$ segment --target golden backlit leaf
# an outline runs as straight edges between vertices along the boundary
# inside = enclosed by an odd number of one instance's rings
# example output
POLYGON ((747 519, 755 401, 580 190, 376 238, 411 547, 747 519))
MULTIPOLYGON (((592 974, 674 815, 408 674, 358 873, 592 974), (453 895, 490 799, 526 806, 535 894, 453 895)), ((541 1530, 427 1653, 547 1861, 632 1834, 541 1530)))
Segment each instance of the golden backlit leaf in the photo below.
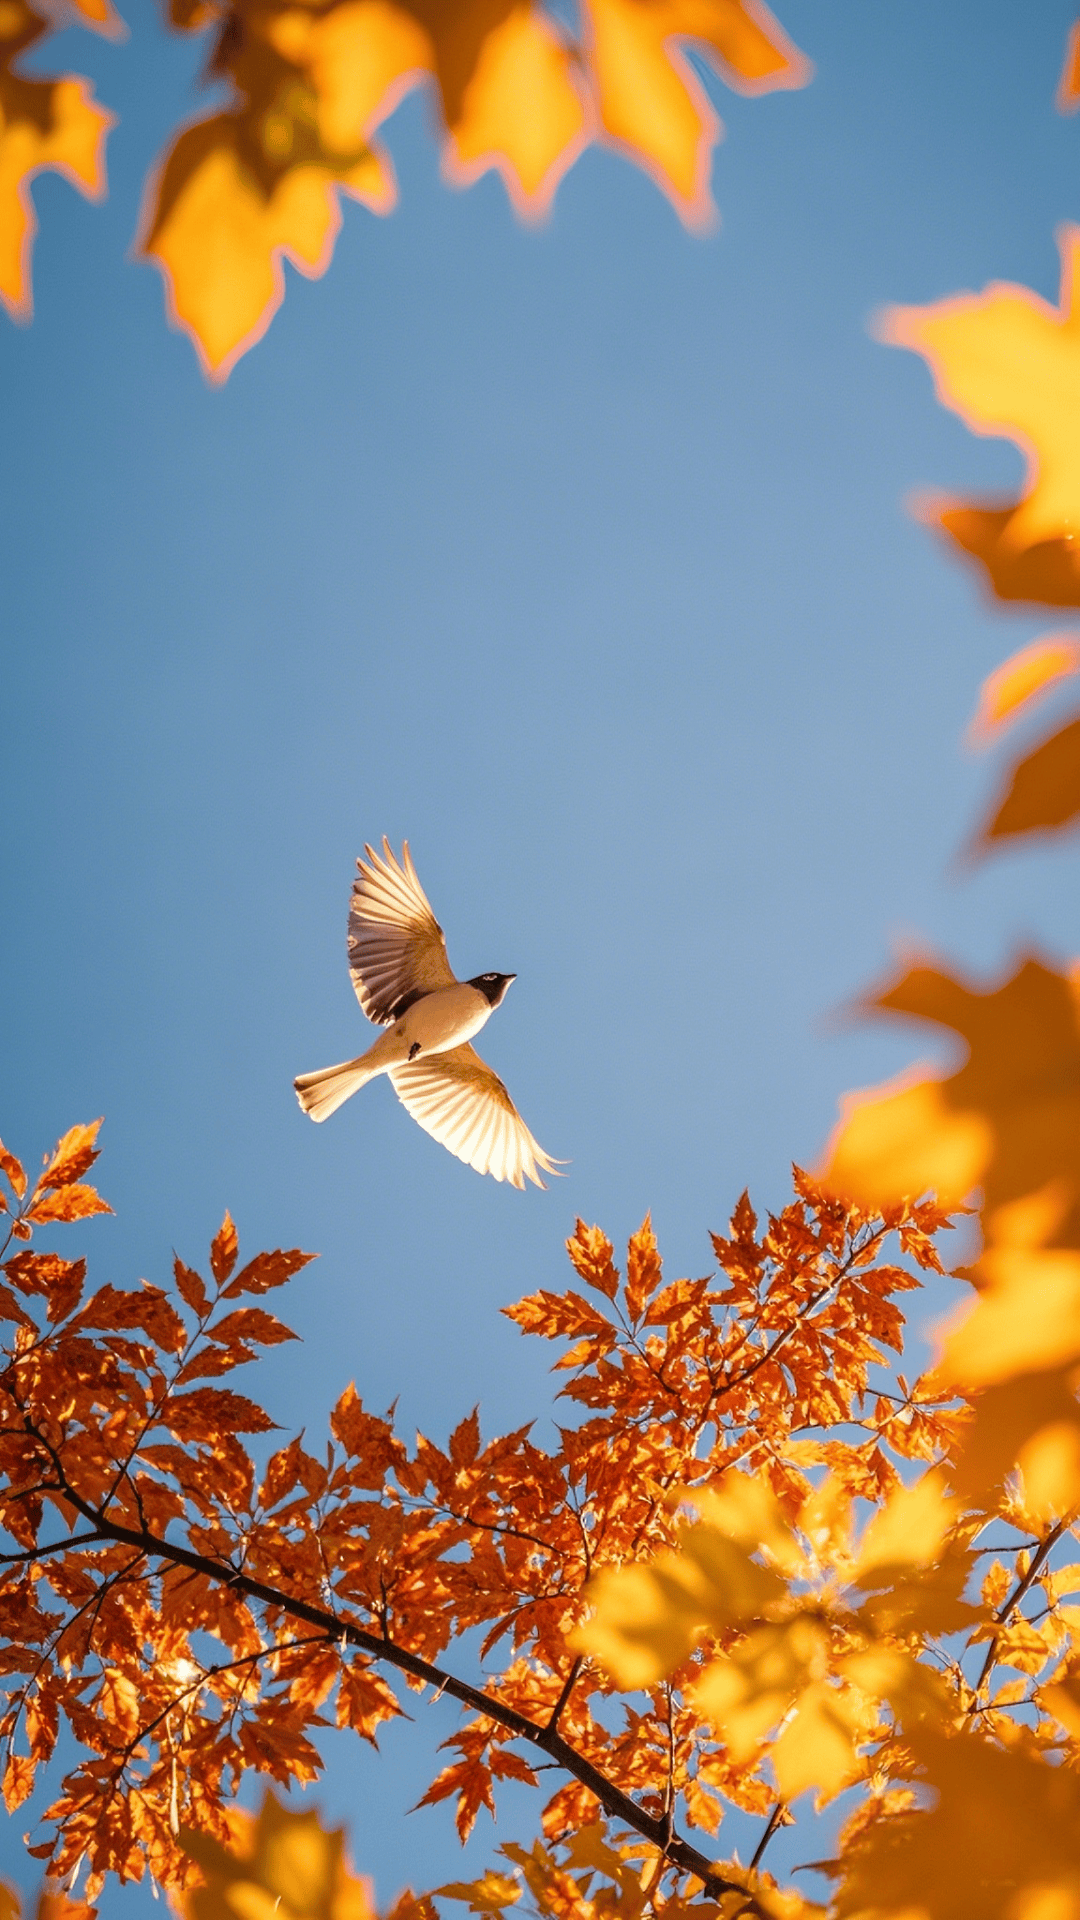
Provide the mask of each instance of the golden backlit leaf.
POLYGON ((452 1882, 435 1889, 438 1896, 467 1903, 471 1912, 479 1914, 497 1914, 516 1904, 521 1897, 522 1885, 516 1878, 490 1869, 473 1882, 452 1882))
POLYGON ((238 1254, 238 1235, 230 1214, 226 1211, 220 1228, 212 1241, 210 1252, 211 1269, 219 1287, 224 1286, 234 1268, 238 1254))
POLYGON ((1023 450, 1028 462, 1028 490, 1000 534, 1001 542, 1016 553, 1041 543, 1080 533, 1080 446, 1072 427, 1080 403, 1080 310, 1074 311, 1073 271, 1080 251, 1080 228, 1064 227, 1059 235, 1062 263, 1060 308, 1054 309, 1027 288, 996 282, 979 295, 965 294, 922 308, 892 308, 882 317, 879 335, 888 342, 922 353, 932 368, 939 400, 958 413, 975 433, 1012 438, 1023 450))
POLYGON ((25 1219, 39 1225, 51 1222, 70 1222, 112 1212, 111 1208, 92 1186, 76 1181, 53 1190, 43 1191, 26 1212, 25 1219))
POLYGON ((222 114, 196 124, 181 134, 165 160, 141 243, 143 253, 157 262, 166 278, 170 318, 192 338, 209 378, 222 381, 240 356, 261 338, 284 296, 283 258, 311 278, 326 271, 341 220, 336 191, 340 187, 378 211, 388 211, 394 191, 384 160, 363 144, 348 157, 324 154, 304 102, 286 98, 276 113, 269 102, 260 121, 261 148, 237 113, 222 114))
POLYGON ((721 130, 718 120, 679 43, 688 42, 738 91, 749 93, 806 85, 812 69, 759 0, 586 0, 590 32, 588 49, 601 122, 608 136, 644 168, 672 198, 684 220, 695 226, 707 222, 712 211, 708 177, 711 150, 721 130))
POLYGON ((57 170, 91 200, 102 199, 105 189, 104 144, 115 116, 94 103, 91 84, 73 75, 57 79, 30 78, 12 70, 12 64, 47 32, 49 22, 25 0, 4 0, 0 15, 0 300, 15 319, 29 319, 32 308, 30 257, 36 223, 29 187, 37 171, 57 170))
POLYGON ((945 1208, 956 1208, 979 1186, 984 1190, 987 1233, 993 1238, 997 1211, 1058 1181, 1063 1195, 1062 1216, 1051 1237, 1053 1244, 1080 1247, 1080 980, 1028 958, 999 987, 981 991, 926 964, 913 967, 866 1005, 927 1020, 954 1031, 968 1047, 968 1060, 953 1073, 939 1078, 908 1073, 883 1087, 847 1097, 822 1176, 827 1185, 865 1205, 887 1205, 931 1189, 945 1208))
POLYGON ((40 1187, 55 1189, 79 1180, 100 1154, 95 1141, 103 1121, 99 1118, 96 1122, 76 1126, 68 1130, 57 1144, 39 1179, 40 1187))
POLYGON ((985 850, 992 843, 1025 834, 1057 832, 1071 827, 1080 813, 1080 717, 1048 737, 1013 766, 994 810, 975 841, 973 851, 985 850))
POLYGON ((26 1192, 27 1178, 21 1162, 0 1142, 0 1169, 8 1179, 17 1198, 21 1199, 26 1192))
POLYGON ((1018 650, 988 676, 982 685, 977 709, 968 731, 968 738, 972 745, 984 746, 1066 677, 1080 672, 1080 641, 1068 633, 1044 636, 1018 650))

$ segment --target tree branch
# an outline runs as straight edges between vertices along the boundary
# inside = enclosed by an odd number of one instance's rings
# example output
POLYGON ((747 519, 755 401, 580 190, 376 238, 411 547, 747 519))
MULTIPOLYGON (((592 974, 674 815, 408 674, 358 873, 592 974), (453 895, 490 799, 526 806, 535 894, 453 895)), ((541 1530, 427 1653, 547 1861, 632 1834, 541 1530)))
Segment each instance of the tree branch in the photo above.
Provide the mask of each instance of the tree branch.
POLYGON ((666 1819, 651 1816, 563 1738, 553 1724, 540 1725, 502 1701, 391 1641, 298 1596, 292 1595, 200 1553, 156 1535, 148 1529, 130 1527, 91 1506, 67 1482, 65 1495, 100 1534, 156 1559, 184 1567, 308 1625, 378 1661, 384 1661, 452 1698, 543 1752, 590 1791, 609 1814, 663 1850, 671 1864, 696 1877, 713 1898, 731 1890, 745 1894, 745 1889, 724 1877, 708 1859, 682 1837, 668 1832, 666 1819))

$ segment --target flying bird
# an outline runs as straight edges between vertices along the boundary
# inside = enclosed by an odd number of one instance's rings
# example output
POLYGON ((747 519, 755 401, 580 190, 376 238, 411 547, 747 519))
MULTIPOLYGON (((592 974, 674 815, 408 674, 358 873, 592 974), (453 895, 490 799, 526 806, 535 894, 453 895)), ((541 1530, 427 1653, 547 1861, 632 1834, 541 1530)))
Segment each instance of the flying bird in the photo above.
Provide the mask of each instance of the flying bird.
POLYGON ((367 845, 353 886, 348 929, 349 970, 362 1009, 371 1021, 388 1029, 366 1052, 353 1060, 296 1078, 294 1086, 302 1109, 321 1123, 372 1077, 387 1072, 402 1103, 423 1129, 474 1169, 524 1190, 526 1178, 543 1187, 538 1169, 555 1174, 558 1165, 544 1153, 519 1116, 502 1081, 469 1044, 499 1005, 516 975, 490 971, 460 983, 449 966, 444 934, 421 887, 405 841, 400 864, 384 836, 382 857, 367 845))

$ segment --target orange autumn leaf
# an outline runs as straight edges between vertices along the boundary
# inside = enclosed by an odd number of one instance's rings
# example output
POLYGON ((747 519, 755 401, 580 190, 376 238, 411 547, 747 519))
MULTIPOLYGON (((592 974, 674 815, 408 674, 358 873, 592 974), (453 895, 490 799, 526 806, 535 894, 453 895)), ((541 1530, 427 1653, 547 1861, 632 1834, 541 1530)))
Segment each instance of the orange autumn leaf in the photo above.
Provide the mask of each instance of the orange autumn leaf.
POLYGON ((1055 99, 1055 103, 1059 112, 1066 114, 1075 112, 1080 105, 1080 20, 1073 22, 1068 33, 1063 63, 1055 99))
MULTIPOLYGON (((4 0, 0 12, 0 299, 14 319, 29 319, 32 309, 30 258, 36 223, 30 192, 32 178, 42 169, 60 172, 90 200, 102 199, 105 189, 104 144, 115 116, 94 103, 91 84, 73 74, 57 79, 32 78, 14 70, 16 64, 49 30, 49 20, 24 0, 4 0)), ((92 3, 83 10, 89 22, 109 32, 116 21, 110 9, 97 11, 92 3)))
POLYGON ((1080 639, 1065 633, 1045 636, 1021 648, 986 678, 980 691, 977 709, 967 732, 972 745, 984 746, 1063 679, 1080 671, 1080 639))
POLYGON ((915 516, 945 536, 965 556, 983 568, 993 595, 1003 600, 1062 606, 1080 606, 1080 543, 1070 534, 1044 540, 1018 549, 1007 539, 1016 504, 987 505, 932 497, 914 501, 915 516))
POLYGON ((1080 979, 1028 959, 998 987, 981 991, 928 965, 915 966, 864 1005, 930 1022, 953 1032, 966 1047, 967 1059, 951 1074, 908 1073, 878 1089, 846 1097, 841 1119, 830 1144, 823 1180, 830 1189, 852 1195, 863 1205, 887 1205, 932 1189, 946 1208, 961 1204, 978 1188, 984 1189, 987 1232, 993 1236, 997 1211, 1060 1182, 1060 1217, 1052 1229, 1053 1244, 1080 1247, 1080 979))
POLYGON ((1062 261, 1060 307, 1054 308, 1026 288, 995 282, 981 294, 963 294, 923 308, 892 307, 882 316, 878 332, 886 342, 920 352, 931 366, 939 399, 979 434, 1012 438, 1027 458, 1027 492, 1015 506, 997 537, 1001 546, 1016 556, 1048 541, 1073 540, 1080 531, 1080 455, 1073 425, 1080 403, 1080 311, 1075 308, 1073 276, 1080 250, 1080 229, 1065 226, 1059 236, 1062 261))
POLYGON ((1002 791, 989 816, 972 843, 972 854, 988 851, 994 842, 1010 841, 1021 835, 1058 833, 1070 829, 1080 814, 1080 717, 1049 736, 1012 766, 1007 774, 1002 791))
POLYGON ((27 1179, 23 1166, 16 1156, 6 1149, 0 1141, 0 1169, 9 1181, 17 1199, 21 1199, 25 1194, 27 1186, 27 1179))

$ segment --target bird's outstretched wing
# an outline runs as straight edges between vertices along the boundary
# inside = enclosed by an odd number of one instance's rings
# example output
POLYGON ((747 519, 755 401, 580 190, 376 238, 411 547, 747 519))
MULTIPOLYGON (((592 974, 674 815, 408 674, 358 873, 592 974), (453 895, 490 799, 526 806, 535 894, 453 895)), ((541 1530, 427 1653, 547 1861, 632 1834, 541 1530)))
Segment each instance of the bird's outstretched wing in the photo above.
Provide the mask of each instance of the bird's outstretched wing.
POLYGON ((447 1051, 435 1053, 391 1069, 389 1076, 404 1107, 429 1134, 474 1169, 524 1190, 526 1177, 539 1186, 545 1186, 536 1168, 555 1174, 558 1166, 539 1146, 517 1112, 503 1083, 468 1043, 447 1051))
POLYGON ((384 836, 382 858, 367 845, 365 859, 357 859, 358 874, 353 886, 348 929, 349 969, 361 1007, 369 1019, 378 1024, 390 1025, 424 994, 456 984, 447 956, 444 936, 420 885, 405 841, 400 865, 384 836))

